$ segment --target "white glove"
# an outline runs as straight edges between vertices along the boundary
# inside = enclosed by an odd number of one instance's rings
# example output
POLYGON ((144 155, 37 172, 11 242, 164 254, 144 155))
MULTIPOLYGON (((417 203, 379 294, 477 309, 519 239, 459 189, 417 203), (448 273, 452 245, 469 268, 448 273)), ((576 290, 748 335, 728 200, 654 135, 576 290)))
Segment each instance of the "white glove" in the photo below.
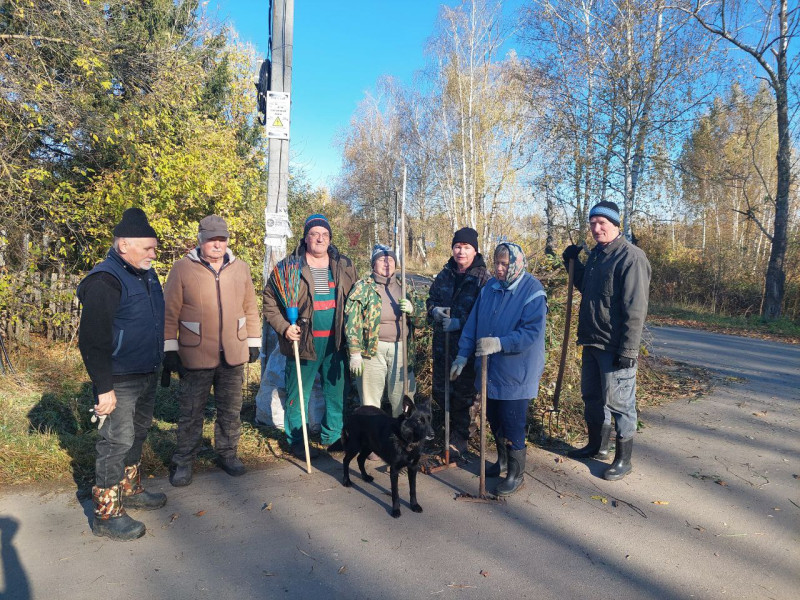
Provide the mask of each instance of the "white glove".
POLYGON ((478 339, 476 345, 475 356, 478 357, 492 354, 503 351, 499 337, 484 337, 478 339))
POLYGON ((450 381, 455 381, 463 370, 467 362, 467 358, 459 355, 455 359, 452 364, 450 372, 450 381))
POLYGON ((413 313, 413 306, 410 300, 404 298, 399 301, 399 308, 401 312, 407 315, 411 316, 413 313))
POLYGON ((457 331, 461 329, 460 319, 456 318, 447 317, 443 319, 442 324, 443 331, 448 332, 457 331))
POLYGON ((431 315, 435 323, 442 323, 445 318, 449 317, 450 309, 449 307, 434 307, 431 312, 431 315))
POLYGON ((363 371, 363 359, 361 353, 357 353, 355 354, 351 354, 349 360, 349 368, 351 373, 354 377, 358 377, 362 375, 363 371))

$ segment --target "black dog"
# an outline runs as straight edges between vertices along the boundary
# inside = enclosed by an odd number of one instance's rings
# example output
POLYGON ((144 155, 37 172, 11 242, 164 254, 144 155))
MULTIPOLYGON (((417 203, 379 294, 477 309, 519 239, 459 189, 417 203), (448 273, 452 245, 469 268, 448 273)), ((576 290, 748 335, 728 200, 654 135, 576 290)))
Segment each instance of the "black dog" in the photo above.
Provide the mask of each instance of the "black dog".
POLYGON ((357 462, 364 481, 371 482, 374 478, 366 473, 365 462, 372 451, 389 465, 392 497, 392 517, 396 518, 401 515, 398 489, 399 471, 407 467, 409 484, 411 509, 415 512, 421 513, 423 509, 417 502, 416 493, 416 480, 422 444, 434 438, 431 423, 431 406, 429 398, 419 397, 416 405, 407 395, 403 400, 403 412, 399 417, 393 418, 377 407, 363 406, 356 409, 348 419, 343 429, 342 439, 345 450, 342 484, 347 488, 352 484, 349 475, 349 463, 358 454, 357 462))

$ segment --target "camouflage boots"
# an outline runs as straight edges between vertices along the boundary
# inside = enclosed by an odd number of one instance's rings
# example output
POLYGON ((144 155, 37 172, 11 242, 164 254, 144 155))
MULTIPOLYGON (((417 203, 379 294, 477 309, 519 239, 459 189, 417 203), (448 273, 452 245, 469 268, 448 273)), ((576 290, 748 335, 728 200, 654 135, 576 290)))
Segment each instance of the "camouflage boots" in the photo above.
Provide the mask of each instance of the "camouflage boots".
POLYGON ((130 509, 155 510, 165 505, 167 498, 164 493, 154 493, 146 491, 141 484, 140 463, 135 465, 126 466, 124 472, 125 475, 120 485, 124 506, 130 509))
POLYGON ((108 488, 101 488, 94 486, 92 490, 92 494, 95 507, 92 529, 95 536, 103 536, 122 541, 133 540, 142 537, 145 533, 145 525, 133 519, 127 515, 122 505, 119 484, 108 488))

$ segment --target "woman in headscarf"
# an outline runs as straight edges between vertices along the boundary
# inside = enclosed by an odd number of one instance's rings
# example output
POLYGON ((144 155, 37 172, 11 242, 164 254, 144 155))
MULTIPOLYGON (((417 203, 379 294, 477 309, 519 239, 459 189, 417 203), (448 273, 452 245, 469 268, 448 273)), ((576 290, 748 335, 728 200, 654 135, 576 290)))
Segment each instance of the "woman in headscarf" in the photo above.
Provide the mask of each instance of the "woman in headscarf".
MULTIPOLYGON (((497 444, 498 461, 487 467, 486 476, 495 477, 506 471, 506 478, 498 485, 496 493, 501 496, 510 495, 523 486, 526 459, 525 430, 528 404, 538 393, 539 381, 544 368, 544 350, 545 320, 547 311, 546 294, 540 282, 526 271, 526 261, 522 249, 516 244, 505 242, 497 246, 493 254, 494 276, 483 288, 462 331, 458 354, 451 368, 451 380, 459 376, 473 351, 476 357, 488 356, 487 417, 497 444)), ((480 367, 476 365, 476 389, 480 389, 480 367)))

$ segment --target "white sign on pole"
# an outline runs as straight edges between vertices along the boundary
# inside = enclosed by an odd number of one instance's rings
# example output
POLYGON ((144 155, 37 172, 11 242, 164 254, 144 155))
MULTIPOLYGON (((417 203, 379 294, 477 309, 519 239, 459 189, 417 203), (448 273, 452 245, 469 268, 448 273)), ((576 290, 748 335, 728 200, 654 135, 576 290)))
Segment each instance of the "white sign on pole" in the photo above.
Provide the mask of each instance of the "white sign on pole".
POLYGON ((270 91, 267 94, 266 121, 267 137, 270 138, 289 140, 290 113, 290 93, 270 91))

